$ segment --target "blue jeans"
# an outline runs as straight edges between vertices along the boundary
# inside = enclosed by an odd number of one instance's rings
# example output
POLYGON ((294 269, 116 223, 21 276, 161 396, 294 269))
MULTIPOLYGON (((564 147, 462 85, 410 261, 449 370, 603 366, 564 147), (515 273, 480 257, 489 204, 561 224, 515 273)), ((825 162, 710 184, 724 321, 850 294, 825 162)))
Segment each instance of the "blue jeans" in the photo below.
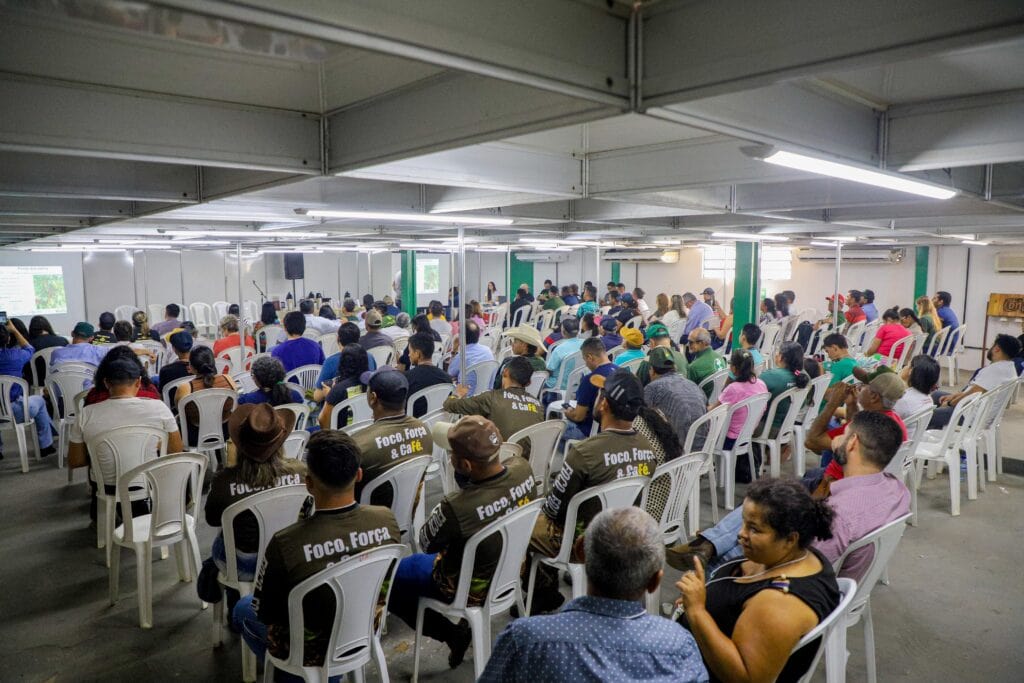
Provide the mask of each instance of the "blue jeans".
MULTIPOLYGON (((233 626, 241 635, 245 643, 261 661, 264 659, 267 647, 267 626, 260 622, 252 605, 253 595, 248 595, 240 598, 232 613, 233 626)), ((275 681, 288 683, 295 682, 301 683, 303 679, 287 672, 275 670, 275 681)), ((342 676, 331 676, 328 683, 340 683, 342 676)))
MULTIPOLYGON (((236 560, 239 580, 245 582, 250 582, 254 580, 257 566, 258 553, 245 553, 236 550, 236 560)), ((218 533, 212 544, 212 557, 219 570, 225 574, 227 570, 226 559, 226 554, 223 537, 223 533, 218 533)))
MULTIPOLYGON (((47 448, 53 445, 53 436, 51 419, 46 409, 44 399, 40 396, 29 396, 28 401, 28 411, 30 418, 34 420, 40 448, 47 448)), ((16 420, 20 423, 25 423, 24 404, 26 398, 23 396, 10 404, 16 420)))
POLYGON ((567 425, 564 433, 559 443, 558 452, 564 452, 566 444, 569 440, 583 440, 589 438, 590 434, 584 434, 578 423, 569 421, 565 424, 567 425))
MULTIPOLYGON (((420 597, 447 601, 431 575, 437 554, 412 554, 401 560, 397 568, 388 603, 388 612, 399 617, 411 628, 415 629, 417 608, 420 597)), ((432 611, 428 611, 424 613, 423 635, 447 643, 457 634, 454 624, 442 615, 432 611)))
POLYGON ((738 506, 727 514, 714 526, 709 529, 701 531, 700 535, 715 546, 716 554, 714 558, 706 569, 710 572, 725 563, 743 557, 743 552, 738 544, 737 537, 742 525, 742 506, 738 506))

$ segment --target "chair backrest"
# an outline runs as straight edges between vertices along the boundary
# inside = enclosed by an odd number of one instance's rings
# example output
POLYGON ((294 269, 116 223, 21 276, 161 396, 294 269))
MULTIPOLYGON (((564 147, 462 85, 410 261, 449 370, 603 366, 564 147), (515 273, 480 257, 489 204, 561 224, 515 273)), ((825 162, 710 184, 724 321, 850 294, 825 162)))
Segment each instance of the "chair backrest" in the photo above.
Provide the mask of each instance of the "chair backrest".
POLYGON ((429 321, 431 328, 439 334, 442 335, 452 336, 452 326, 447 320, 433 319, 429 321))
MULTIPOLYGON (((484 613, 488 614, 509 606, 514 603, 521 581, 520 572, 533 529, 544 502, 542 498, 517 508, 492 522, 471 536, 465 545, 459 579, 451 605, 456 608, 465 608, 470 592, 478 546, 496 535, 500 536, 502 550, 493 574, 484 603, 484 613)), ((572 542, 563 545, 571 546, 572 542)))
POLYGON ((871 555, 870 562, 861 577, 857 578, 857 591, 850 610, 855 610, 866 603, 874 586, 881 577, 889 563, 912 515, 908 513, 852 542, 833 563, 833 570, 837 576, 841 576, 844 566, 853 554, 871 546, 871 555))
POLYGON ((915 334, 911 335, 913 340, 907 362, 909 362, 909 358, 919 355, 925 352, 925 345, 927 338, 927 334, 923 332, 915 334))
POLYGON ((768 438, 780 405, 788 399, 789 403, 784 417, 774 438, 780 443, 786 443, 792 436, 793 429, 796 419, 803 407, 810 389, 810 383, 802 388, 793 387, 781 393, 772 400, 768 412, 760 438, 768 438))
POLYGON ((840 602, 834 610, 828 615, 813 629, 802 637, 791 651, 795 652, 806 646, 817 642, 814 655, 808 669, 797 683, 808 683, 812 680, 817 666, 825 649, 825 644, 837 628, 846 629, 846 616, 851 608, 857 592, 857 582, 847 578, 839 578, 837 581, 841 596, 840 602))
MULTIPOLYGON (((929 406, 909 416, 903 420, 907 433, 908 438, 901 447, 904 446, 908 447, 911 451, 916 450, 917 445, 923 440, 927 427, 934 412, 934 406, 929 406)), ((896 469, 892 472, 899 475, 900 469, 896 469)), ((893 461, 897 460, 894 456, 893 461)))
MULTIPOLYGON (((579 509, 585 503, 595 499, 599 500, 602 511, 613 509, 632 507, 648 485, 650 481, 647 477, 639 476, 629 476, 588 488, 575 494, 569 502, 566 515, 564 529, 576 529, 579 509)), ((569 562, 573 543, 567 542, 562 544, 556 559, 562 562, 569 562)))
POLYGON ((135 543, 147 540, 155 540, 169 536, 180 536, 186 527, 188 486, 191 481, 203 481, 207 460, 204 456, 193 453, 180 453, 146 461, 120 474, 117 480, 116 495, 125 519, 123 539, 127 543, 135 543), (135 525, 128 522, 129 516, 133 517, 131 488, 142 481, 151 501, 151 521, 149 525, 141 527, 149 532, 146 538, 135 538, 135 525))
POLYGON ((547 481, 550 474, 550 468, 566 428, 566 423, 561 420, 547 420, 519 430, 508 437, 507 442, 517 444, 527 439, 530 443, 530 455, 529 459, 538 487, 536 491, 539 496, 546 489, 547 481))
POLYGON ((362 393, 352 396, 337 404, 333 407, 330 419, 330 429, 340 429, 339 424, 340 416, 344 414, 346 408, 350 410, 352 414, 352 424, 374 419, 372 412, 369 406, 366 393, 362 393))
POLYGON ((820 410, 826 392, 832 379, 832 374, 828 372, 823 372, 822 374, 811 380, 808 386, 808 398, 805 402, 805 410, 798 417, 798 423, 805 425, 809 425, 817 416, 820 410))
POLYGON ((226 507, 222 513, 221 526, 224 541, 228 581, 236 586, 239 581, 235 556, 234 520, 242 513, 248 511, 255 517, 258 527, 258 557, 256 566, 261 567, 267 545, 274 534, 298 521, 300 513, 310 494, 303 483, 276 487, 256 492, 226 507))
POLYGON ((951 418, 942 432, 940 447, 937 452, 941 457, 949 449, 954 447, 964 435, 964 431, 959 428, 962 420, 965 429, 969 429, 974 421, 978 402, 982 399, 982 394, 974 393, 961 399, 954 408, 951 418))
POLYGON ((474 376, 476 380, 475 387, 473 395, 478 395, 490 389, 493 383, 495 374, 497 371, 498 365, 497 361, 491 360, 476 363, 466 368, 466 378, 462 378, 464 384, 469 376, 474 376))
POLYGON ((304 452, 310 436, 309 432, 303 430, 301 431, 294 431, 289 434, 282 445, 285 457, 289 459, 294 459, 303 460, 304 452))
POLYGON ((287 373, 285 377, 285 382, 293 382, 301 386, 303 390, 301 393, 314 388, 321 372, 322 366, 318 364, 308 364, 296 368, 287 373))
POLYGON ((310 413, 310 409, 305 403, 288 403, 275 406, 275 410, 288 411, 295 413, 295 421, 293 431, 305 431, 310 413))
POLYGON ((943 352, 950 330, 948 327, 944 327, 933 334, 930 344, 927 344, 923 352, 934 357, 943 352))
MULTIPOLYGON (((746 415, 739 434, 736 438, 732 450, 741 453, 745 452, 749 445, 755 429, 765 411, 770 397, 770 393, 766 392, 750 396, 729 406, 727 421, 730 425, 735 412, 746 408, 746 415)), ((729 430, 725 429, 721 436, 722 442, 718 446, 719 451, 729 430)))
POLYGON ((337 333, 329 333, 318 336, 317 341, 321 347, 325 356, 328 357, 339 352, 337 337, 337 333))
POLYGON ((691 424, 685 437, 683 448, 683 453, 692 454, 698 452, 711 454, 722 440, 722 436, 727 430, 730 405, 722 404, 702 415, 691 424), (696 447, 696 441, 703 431, 704 439, 701 449, 696 447))
POLYGON ((117 485, 123 473, 151 459, 166 456, 168 438, 166 433, 156 428, 133 426, 125 426, 104 432, 85 442, 90 454, 90 468, 97 483, 117 485))
POLYGON ((450 384, 438 384, 429 386, 417 391, 408 398, 406 406, 406 414, 412 416, 415 404, 421 399, 425 399, 427 403, 426 413, 432 412, 441 408, 444 402, 453 392, 454 386, 450 384))
POLYGON ((246 346, 243 352, 243 347, 239 346, 232 346, 220 352, 216 359, 218 373, 225 373, 233 375, 242 371, 249 371, 256 352, 254 348, 246 346))
POLYGON ((632 374, 637 375, 642 364, 646 359, 646 357, 640 357, 627 361, 619 366, 622 369, 629 370, 632 374))
MULTIPOLYGON (((118 320, 131 321, 133 313, 138 310, 135 306, 129 305, 119 305, 114 310, 115 319, 118 320)), ((157 320, 162 319, 162 311, 157 319, 157 320)))
POLYGON ((897 369, 903 366, 909 359, 911 355, 913 347, 914 339, 914 335, 908 335, 893 343, 886 360, 886 365, 897 369))
POLYGON ((208 449, 224 447, 225 443, 223 432, 223 417, 225 405, 230 405, 229 412, 233 411, 237 405, 237 394, 234 390, 209 388, 191 393, 183 398, 178 404, 180 429, 182 439, 190 442, 185 445, 190 449, 208 449), (188 405, 194 405, 198 414, 197 434, 195 443, 191 443, 189 432, 188 405))
POLYGON ((376 367, 381 368, 394 364, 395 355, 394 346, 377 346, 367 350, 368 355, 372 356, 376 363, 376 367))
POLYGON ((212 308, 209 304, 202 302, 194 302, 189 307, 192 322, 198 326, 212 324, 212 308))
POLYGON ((24 401, 28 394, 28 383, 22 378, 9 375, 0 375, 0 423, 13 423, 15 419, 12 407, 12 401, 11 396, 13 392, 13 387, 18 386, 21 390, 21 397, 24 401))
POLYGON ((979 411, 980 431, 986 431, 999 424, 1005 411, 1009 405, 1020 378, 1003 383, 983 395, 988 397, 985 407, 979 411))
POLYGON ((520 325, 528 321, 531 310, 530 306, 522 306, 517 309, 512 317, 512 320, 510 326, 515 327, 520 325))
POLYGON ((230 305, 227 301, 217 301, 212 304, 213 316, 212 323, 218 324, 221 319, 226 316, 230 305))
POLYGON ((279 344, 279 336, 284 335, 284 329, 282 325, 268 325, 261 328, 254 333, 256 349, 260 352, 267 352, 279 344))
POLYGON ((159 304, 149 304, 147 308, 148 312, 147 314, 150 321, 155 322, 162 320, 164 316, 164 306, 159 304))
POLYGON ((539 399, 545 383, 551 374, 546 371, 533 371, 530 382, 526 389, 527 393, 539 399))
POLYGON ((583 376, 588 372, 587 368, 582 362, 569 373, 564 395, 566 399, 574 397, 582 381, 583 376))
POLYGON ((777 343, 782 333, 782 326, 777 323, 768 323, 762 327, 762 334, 758 342, 757 348, 761 351, 765 358, 770 358, 777 343))
POLYGON ((866 325, 866 321, 861 321, 848 326, 844 334, 847 340, 851 354, 857 354, 861 347, 866 325))
POLYGON ((85 390, 91 385, 94 374, 71 370, 65 370, 60 372, 52 372, 46 376, 45 385, 60 418, 67 419, 76 417, 76 408, 73 400, 76 395, 85 390))
POLYGON ((259 390, 259 388, 250 372, 246 370, 235 372, 231 375, 238 387, 238 393, 247 393, 259 390))
POLYGON ((395 339, 393 343, 395 363, 397 365, 397 359, 401 358, 407 349, 409 341, 409 336, 400 336, 395 339))
POLYGON ((334 627, 329 637, 323 666, 320 670, 320 680, 327 681, 335 672, 358 670, 371 659, 374 637, 377 632, 376 615, 382 587, 385 587, 385 599, 394 583, 393 576, 399 562, 408 549, 404 544, 392 544, 374 548, 345 558, 301 582, 291 589, 288 599, 289 639, 290 644, 288 664, 293 668, 302 668, 305 638, 303 601, 307 595, 324 586, 332 590, 336 612, 333 621, 334 627))
POLYGON ((374 419, 367 419, 338 427, 338 430, 350 436, 363 429, 368 427, 374 423, 374 419))
POLYGON ((32 355, 29 366, 32 386, 39 387, 43 386, 44 380, 39 376, 37 364, 37 360, 41 359, 44 369, 49 367, 52 353, 59 347, 49 347, 37 351, 32 355))
MULTIPOLYGON (((658 520, 664 543, 668 545, 677 541, 685 541, 686 531, 683 522, 683 516, 695 488, 699 483, 701 471, 711 460, 711 454, 697 453, 680 457, 656 467, 650 481, 652 486, 660 479, 667 477, 670 485, 667 501, 658 520)), ((647 510, 647 501, 651 486, 644 488, 641 508, 647 510)))
POLYGON ((946 345, 945 355, 955 355, 963 352, 965 345, 966 333, 968 324, 962 324, 954 330, 949 333, 948 341, 946 345))
POLYGON ((706 385, 712 387, 708 402, 709 405, 718 401, 720 395, 728 378, 729 373, 728 369, 723 369, 713 373, 700 382, 699 387, 704 392, 706 385))
POLYGON ((72 371, 90 373, 94 375, 98 367, 89 363, 79 362, 63 362, 54 367, 49 368, 51 372, 63 372, 72 371))
MULTIPOLYGON (((402 542, 409 542, 412 531, 414 506, 417 499, 417 493, 423 480, 426 469, 433 459, 430 455, 423 455, 406 460, 386 470, 363 488, 360 497, 360 503, 364 505, 370 504, 372 495, 377 489, 389 484, 393 492, 391 508, 401 532, 402 542)), ((423 491, 418 495, 424 495, 423 491)))
POLYGON ((629 319, 623 326, 623 328, 635 329, 639 329, 643 322, 643 318, 640 314, 629 319))
POLYGON ((173 410, 176 406, 176 402, 171 398, 171 392, 181 385, 188 384, 197 377, 193 375, 189 375, 187 376, 173 380, 165 384, 162 388, 162 395, 164 403, 173 410))
MULTIPOLYGON (((569 377, 572 372, 582 367, 585 369, 582 353, 578 352, 569 355, 563 358, 559 367, 558 374, 555 385, 555 389, 559 389, 569 381, 569 377)), ((568 396, 571 394, 567 393, 564 395, 568 396)))

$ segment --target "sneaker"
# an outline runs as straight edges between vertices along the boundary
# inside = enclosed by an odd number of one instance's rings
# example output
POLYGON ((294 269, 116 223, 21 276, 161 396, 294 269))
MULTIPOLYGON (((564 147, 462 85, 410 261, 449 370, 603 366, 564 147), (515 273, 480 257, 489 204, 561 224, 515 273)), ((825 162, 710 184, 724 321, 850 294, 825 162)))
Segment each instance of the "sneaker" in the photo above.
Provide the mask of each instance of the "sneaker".
POLYGON ((455 669, 461 664, 470 645, 472 640, 472 633, 467 621, 463 619, 455 626, 456 630, 447 643, 450 649, 448 660, 448 664, 451 669, 455 669))
POLYGON ((52 455, 56 453, 56 449, 52 444, 44 448, 41 448, 40 453, 41 457, 46 457, 52 455))
POLYGON ((666 563, 679 571, 694 571, 694 558, 699 558, 705 567, 716 555, 714 544, 699 536, 689 543, 677 545, 666 550, 666 563))

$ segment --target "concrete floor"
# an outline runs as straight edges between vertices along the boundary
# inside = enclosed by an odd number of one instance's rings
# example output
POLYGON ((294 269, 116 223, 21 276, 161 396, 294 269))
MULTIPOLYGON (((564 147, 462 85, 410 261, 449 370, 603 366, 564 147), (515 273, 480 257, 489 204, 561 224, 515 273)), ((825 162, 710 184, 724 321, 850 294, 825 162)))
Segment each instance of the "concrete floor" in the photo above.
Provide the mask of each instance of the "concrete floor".
MULTIPOLYGON (((95 533, 88 527, 88 500, 82 472, 70 487, 51 459, 33 465, 30 474, 20 474, 15 456, 0 461, 0 558, 0 681, 146 681, 151 680, 238 681, 241 673, 238 638, 231 636, 219 651, 209 647, 211 614, 200 610, 193 585, 177 582, 174 560, 154 562, 154 627, 146 632, 138 627, 134 559, 126 550, 122 555, 121 600, 114 608, 107 604, 107 572, 102 551, 95 548, 95 533)), ((1019 637, 1024 623, 1024 584, 1019 575, 1024 559, 1024 477, 1006 474, 975 501, 962 500, 962 516, 951 518, 945 477, 923 483, 920 498, 920 526, 908 528, 891 568, 891 587, 879 586, 873 596, 879 681, 1021 681, 1024 659, 1019 637)), ((421 664, 422 680, 473 681, 472 650, 460 668, 448 671, 445 646, 428 641, 421 664)), ((412 669, 411 631, 394 618, 384 643, 393 680, 409 680, 412 669)), ((1024 400, 1008 412, 1002 439, 1003 454, 1024 459, 1024 400)), ((851 630, 848 681, 865 681, 862 629, 851 630)), ((200 530, 200 548, 207 553, 214 534, 204 523, 200 530)), ((676 573, 669 568, 663 599, 672 600, 676 573)), ((497 634, 508 620, 503 618, 493 624, 497 634)), ((371 666, 367 679, 378 680, 371 666)), ((820 666, 817 680, 825 680, 820 666)))

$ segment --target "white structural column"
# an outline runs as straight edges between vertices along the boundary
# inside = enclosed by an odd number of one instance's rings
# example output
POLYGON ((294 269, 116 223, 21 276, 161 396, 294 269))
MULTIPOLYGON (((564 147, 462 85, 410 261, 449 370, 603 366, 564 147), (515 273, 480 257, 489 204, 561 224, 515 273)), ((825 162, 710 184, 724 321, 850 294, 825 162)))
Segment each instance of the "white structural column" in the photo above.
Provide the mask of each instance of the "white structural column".
POLYGON ((458 230, 458 284, 460 293, 458 311, 453 311, 452 318, 458 317, 459 323, 459 350, 460 364, 459 375, 461 383, 465 383, 467 379, 466 374, 466 327, 469 321, 463 314, 466 294, 465 286, 466 274, 465 241, 464 228, 460 226, 458 230))
POLYGON ((833 320, 833 330, 838 331, 842 315, 838 300, 840 284, 841 265, 842 243, 838 241, 836 244, 834 277, 833 320))

